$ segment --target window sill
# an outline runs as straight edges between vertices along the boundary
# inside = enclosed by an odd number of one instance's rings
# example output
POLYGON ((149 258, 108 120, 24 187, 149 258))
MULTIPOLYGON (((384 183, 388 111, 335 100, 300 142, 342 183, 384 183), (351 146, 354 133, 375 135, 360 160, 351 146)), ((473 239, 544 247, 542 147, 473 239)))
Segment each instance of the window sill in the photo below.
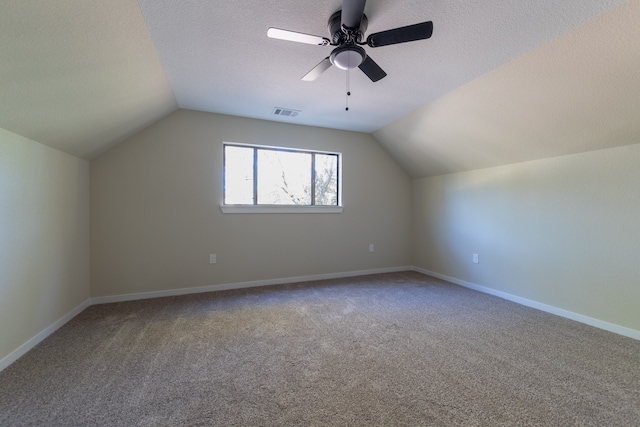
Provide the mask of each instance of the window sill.
POLYGON ((340 206, 298 206, 264 205, 255 206, 251 205, 220 205, 221 211, 226 214, 269 214, 274 213, 278 214, 287 213, 302 213, 307 214, 311 213, 315 214, 320 213, 342 213, 344 207, 340 206))

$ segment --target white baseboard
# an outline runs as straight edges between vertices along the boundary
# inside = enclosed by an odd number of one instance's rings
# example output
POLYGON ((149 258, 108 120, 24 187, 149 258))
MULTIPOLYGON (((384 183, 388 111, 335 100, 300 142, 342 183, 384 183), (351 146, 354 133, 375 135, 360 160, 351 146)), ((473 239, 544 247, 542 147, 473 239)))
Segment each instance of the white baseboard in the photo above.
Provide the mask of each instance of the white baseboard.
POLYGON ((330 279, 352 277, 373 274, 377 274, 413 270, 409 265, 402 267, 396 267, 315 275, 235 283, 169 290, 129 294, 91 298, 86 300, 81 304, 0 360, 0 371, 3 370, 85 309, 92 305, 136 300, 170 296, 175 296, 207 292, 255 287, 302 282, 308 281, 330 279))
POLYGON ((91 300, 87 299, 55 322, 47 327, 9 354, 0 360, 0 371, 4 370, 7 367, 30 350, 61 327, 85 309, 91 305, 91 300))
POLYGON ((417 267, 412 267, 412 270, 424 274, 438 278, 461 286, 517 303, 521 305, 533 308, 579 322, 634 339, 640 340, 640 331, 607 322, 576 313, 553 306, 545 304, 493 289, 455 278, 417 267))
POLYGON ((503 299, 573 320, 621 335, 635 339, 640 341, 640 331, 624 327, 579 314, 493 289, 417 267, 405 266, 397 267, 345 272, 254 281, 159 291, 90 298, 82 303, 9 354, 0 360, 0 372, 7 367, 85 309, 92 305, 180 295, 235 289, 294 283, 330 279, 353 277, 365 275, 407 271, 414 271, 431 276, 474 290, 499 297, 503 299))
POLYGON ((366 270, 324 274, 274 279, 243 282, 196 287, 159 291, 148 292, 99 297, 91 298, 91 305, 119 302, 153 298, 201 293, 218 291, 265 286, 285 284, 321 280, 351 277, 373 274, 377 274, 413 270, 409 265, 402 267, 396 267, 366 270))

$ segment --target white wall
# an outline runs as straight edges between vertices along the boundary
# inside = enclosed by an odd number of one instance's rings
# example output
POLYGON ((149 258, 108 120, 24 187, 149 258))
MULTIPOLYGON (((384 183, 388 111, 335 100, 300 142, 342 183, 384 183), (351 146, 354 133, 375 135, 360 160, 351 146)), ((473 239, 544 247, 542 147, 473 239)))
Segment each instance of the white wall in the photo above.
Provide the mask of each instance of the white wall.
POLYGON ((416 180, 413 185, 414 211, 414 265, 436 273, 496 290, 640 332, 640 144, 629 146, 416 180), (472 253, 479 253, 479 264, 472 264, 472 253))
POLYGON ((88 304, 89 298, 250 281, 399 267, 413 264, 420 268, 640 332, 640 262, 640 193, 636 188, 640 178, 640 144, 412 181, 369 135, 180 110, 93 161, 90 168, 87 162, 0 129, 0 369, 50 330, 88 304), (344 208, 343 214, 221 214, 222 141, 288 146, 343 152, 344 208), (217 265, 208 265, 208 253, 218 254, 217 265), (471 263, 472 252, 480 254, 480 264, 471 263), (91 215, 89 219, 89 173, 91 177, 91 215), (368 243, 375 243, 376 252, 368 253, 368 243), (91 293, 89 287, 91 250, 91 293))
POLYGON ((89 300, 89 166, 87 162, 4 130, 0 129, 0 369, 18 356, 19 348, 29 341, 42 337, 42 332, 89 300))
POLYGON ((411 259, 411 180, 370 135, 359 133, 293 125, 184 110, 180 110, 91 162, 92 297, 98 297, 244 282, 407 266, 411 259), (343 214, 223 214, 219 207, 222 200, 222 144, 227 141, 343 152, 343 214), (208 253, 217 253, 217 265, 208 265, 208 253), (367 246, 375 243, 375 253, 369 253, 367 246))

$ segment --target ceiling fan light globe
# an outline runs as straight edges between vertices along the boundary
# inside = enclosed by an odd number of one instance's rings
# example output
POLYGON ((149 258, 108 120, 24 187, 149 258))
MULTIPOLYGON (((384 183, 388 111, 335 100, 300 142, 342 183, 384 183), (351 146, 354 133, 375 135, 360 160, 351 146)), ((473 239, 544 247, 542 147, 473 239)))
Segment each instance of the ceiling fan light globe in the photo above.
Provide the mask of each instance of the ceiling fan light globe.
POLYGON ((355 46, 341 46, 333 51, 330 57, 331 63, 335 66, 341 69, 346 70, 352 69, 357 67, 366 59, 366 54, 362 48, 354 45, 355 46))

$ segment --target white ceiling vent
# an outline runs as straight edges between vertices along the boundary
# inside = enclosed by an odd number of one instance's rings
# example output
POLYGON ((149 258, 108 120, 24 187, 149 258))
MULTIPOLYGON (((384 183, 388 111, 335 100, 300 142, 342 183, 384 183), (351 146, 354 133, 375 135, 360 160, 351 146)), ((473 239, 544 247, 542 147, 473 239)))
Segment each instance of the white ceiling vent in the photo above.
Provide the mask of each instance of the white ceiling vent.
POLYGON ((299 110, 295 110, 277 107, 275 107, 272 114, 276 115, 290 117, 294 117, 298 116, 301 111, 299 110))

